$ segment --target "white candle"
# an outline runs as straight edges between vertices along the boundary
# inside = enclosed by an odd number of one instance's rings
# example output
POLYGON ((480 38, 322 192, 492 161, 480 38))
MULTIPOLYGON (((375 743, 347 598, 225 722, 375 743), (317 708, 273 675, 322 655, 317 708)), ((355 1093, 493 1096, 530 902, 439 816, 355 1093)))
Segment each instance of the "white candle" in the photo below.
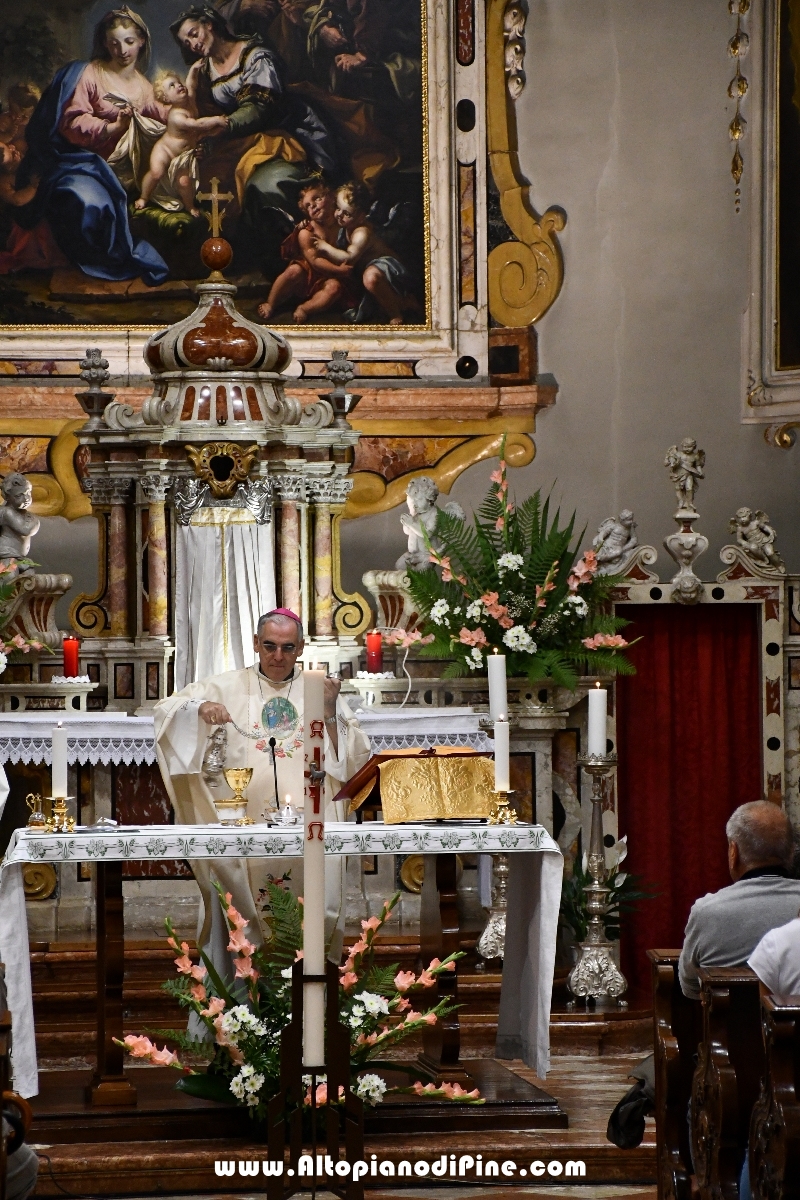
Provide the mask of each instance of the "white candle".
POLYGON ((496 721, 500 715, 505 715, 508 711, 506 669, 506 656, 495 652, 487 656, 488 681, 489 693, 489 713, 491 721, 496 721))
POLYGON ((54 798, 66 798, 68 794, 68 731, 60 720, 52 731, 51 766, 51 793, 54 798))
POLYGON ((504 715, 500 715, 494 724, 494 754, 495 776, 495 791, 510 791, 510 727, 508 721, 504 715))
MULTIPOLYGON (((305 670, 303 674, 305 780, 304 787, 304 844, 303 975, 321 976, 325 974, 325 866, 324 843, 324 784, 314 785, 308 768, 324 769, 324 688, 325 672, 305 670)), ((303 1061, 307 1068, 322 1066, 325 1062, 325 984, 320 982, 304 984, 303 1061)))
POLYGON ((607 690, 600 687, 599 683, 589 691, 588 734, 588 756, 605 756, 607 738, 606 729, 607 707, 607 690))

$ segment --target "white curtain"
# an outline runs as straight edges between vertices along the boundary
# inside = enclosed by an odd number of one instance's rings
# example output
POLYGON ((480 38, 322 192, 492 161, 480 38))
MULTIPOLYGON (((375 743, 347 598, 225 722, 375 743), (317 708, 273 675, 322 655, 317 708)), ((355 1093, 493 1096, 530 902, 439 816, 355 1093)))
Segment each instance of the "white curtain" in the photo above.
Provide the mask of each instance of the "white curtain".
POLYGON ((176 647, 175 686, 176 691, 199 679, 247 666, 254 661, 253 638, 258 617, 275 606, 275 585, 272 528, 270 523, 259 524, 247 509, 203 507, 194 513, 189 524, 178 526, 176 552, 175 628, 176 647))

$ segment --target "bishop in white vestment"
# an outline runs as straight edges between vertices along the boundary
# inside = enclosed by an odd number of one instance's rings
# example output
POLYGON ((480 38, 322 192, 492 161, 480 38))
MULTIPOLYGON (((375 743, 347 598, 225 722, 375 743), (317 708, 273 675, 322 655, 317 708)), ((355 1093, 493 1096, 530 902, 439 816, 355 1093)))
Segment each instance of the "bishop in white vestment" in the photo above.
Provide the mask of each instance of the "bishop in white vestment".
MULTIPOLYGON (((222 779, 213 792, 203 774, 203 761, 211 735, 221 726, 227 730, 226 767, 252 767, 253 773, 247 792, 249 817, 263 823, 290 795, 293 806, 302 811, 304 794, 303 675, 297 660, 303 649, 302 625, 296 615, 280 608, 260 618, 253 645, 259 659, 255 665, 197 681, 155 705, 156 748, 161 772, 179 824, 215 824, 218 819, 213 797, 226 798, 232 793, 222 779)), ((302 895, 302 860, 249 858, 191 862, 204 899, 204 914, 197 944, 209 945, 215 901, 212 875, 232 894, 234 904, 250 922, 249 936, 253 942, 263 941, 263 891, 268 876, 278 879, 290 870, 292 891, 302 895)), ((346 820, 341 803, 332 803, 332 796, 370 757, 369 741, 340 695, 340 681, 328 677, 325 682, 325 811, 327 819, 346 820)), ((329 939, 344 927, 344 857, 326 862, 327 923, 329 939)))

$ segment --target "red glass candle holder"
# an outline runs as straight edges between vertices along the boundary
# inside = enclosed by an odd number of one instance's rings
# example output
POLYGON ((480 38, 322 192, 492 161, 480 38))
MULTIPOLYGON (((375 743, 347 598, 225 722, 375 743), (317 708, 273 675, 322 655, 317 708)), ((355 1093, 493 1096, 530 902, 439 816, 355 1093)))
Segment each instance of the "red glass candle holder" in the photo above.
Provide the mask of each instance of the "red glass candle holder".
POLYGON ((366 634, 366 668, 368 672, 375 673, 380 673, 383 669, 382 642, 382 636, 380 632, 376 630, 366 634))
POLYGON ((68 678, 73 678, 78 677, 80 673, 79 664, 79 657, 80 641, 76 636, 68 635, 63 638, 63 646, 64 676, 68 678))

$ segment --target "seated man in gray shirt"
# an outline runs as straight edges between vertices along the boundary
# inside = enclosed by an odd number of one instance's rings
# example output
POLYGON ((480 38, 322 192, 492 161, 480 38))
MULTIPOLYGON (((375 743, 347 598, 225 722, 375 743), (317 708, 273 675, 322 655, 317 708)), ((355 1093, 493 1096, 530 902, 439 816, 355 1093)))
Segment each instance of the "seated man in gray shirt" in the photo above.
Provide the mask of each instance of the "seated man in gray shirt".
POLYGON ((717 892, 702 896, 692 907, 686 928, 679 966, 681 989, 688 998, 700 998, 698 968, 743 966, 765 933, 796 918, 800 904, 800 881, 791 877, 794 843, 791 826, 784 812, 772 802, 757 801, 737 807, 726 825, 729 870, 733 883, 717 892))

